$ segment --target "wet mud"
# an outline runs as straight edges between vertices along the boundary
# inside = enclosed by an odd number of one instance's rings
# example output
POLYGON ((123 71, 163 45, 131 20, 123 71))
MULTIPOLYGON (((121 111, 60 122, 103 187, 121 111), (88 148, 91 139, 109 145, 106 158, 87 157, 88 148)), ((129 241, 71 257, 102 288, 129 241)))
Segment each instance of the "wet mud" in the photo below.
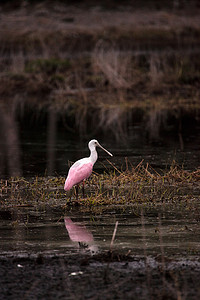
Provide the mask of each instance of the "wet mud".
POLYGON ((6 299, 182 299, 195 300, 200 298, 200 262, 197 258, 190 260, 186 259, 163 261, 163 258, 143 257, 135 256, 121 256, 116 253, 105 252, 99 255, 91 256, 74 255, 70 256, 65 255, 51 256, 15 256, 14 254, 9 257, 0 256, 0 292, 2 300, 6 299))
MULTIPOLYGON (((113 212, 95 215, 78 212, 77 210, 68 212, 63 218, 61 209, 38 211, 28 211, 23 209, 14 215, 6 213, 1 214, 0 247, 0 299, 4 300, 25 299, 154 299, 200 300, 200 285, 199 230, 199 223, 194 218, 194 210, 190 205, 190 211, 183 205, 178 208, 176 203, 176 210, 163 208, 162 215, 158 214, 161 208, 148 209, 141 215, 136 215, 131 211, 117 212, 113 207, 113 212), (115 229, 118 222, 117 233, 113 239, 115 229)), ((195 206, 197 212, 199 207, 197 202, 195 206)))

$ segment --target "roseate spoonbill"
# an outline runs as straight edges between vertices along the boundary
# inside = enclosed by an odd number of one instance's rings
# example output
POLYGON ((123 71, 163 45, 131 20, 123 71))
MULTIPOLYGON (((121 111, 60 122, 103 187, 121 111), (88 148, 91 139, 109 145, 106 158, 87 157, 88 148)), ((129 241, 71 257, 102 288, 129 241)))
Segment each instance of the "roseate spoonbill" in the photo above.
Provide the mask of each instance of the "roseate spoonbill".
MULTIPOLYGON (((97 140, 93 139, 88 144, 88 145, 90 152, 90 156, 85 158, 83 158, 75 162, 70 168, 65 182, 64 189, 66 191, 70 190, 74 185, 77 185, 82 182, 84 183, 84 180, 88 178, 91 174, 93 169, 93 165, 94 165, 98 157, 97 150, 96 152, 96 147, 100 147, 102 149, 108 154, 111 156, 113 156, 111 153, 101 146, 97 140)), ((78 190, 77 192, 77 198, 78 196, 78 190)), ((84 189, 83 189, 83 193, 84 195, 84 189)))

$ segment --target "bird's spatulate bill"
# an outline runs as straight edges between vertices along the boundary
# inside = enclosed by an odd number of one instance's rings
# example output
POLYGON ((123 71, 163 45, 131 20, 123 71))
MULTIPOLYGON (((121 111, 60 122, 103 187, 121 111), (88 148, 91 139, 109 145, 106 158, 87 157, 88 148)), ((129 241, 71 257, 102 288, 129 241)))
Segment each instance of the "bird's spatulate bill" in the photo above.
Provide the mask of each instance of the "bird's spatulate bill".
POLYGON ((113 156, 111 153, 98 143, 98 146, 108 154, 108 155, 113 156))

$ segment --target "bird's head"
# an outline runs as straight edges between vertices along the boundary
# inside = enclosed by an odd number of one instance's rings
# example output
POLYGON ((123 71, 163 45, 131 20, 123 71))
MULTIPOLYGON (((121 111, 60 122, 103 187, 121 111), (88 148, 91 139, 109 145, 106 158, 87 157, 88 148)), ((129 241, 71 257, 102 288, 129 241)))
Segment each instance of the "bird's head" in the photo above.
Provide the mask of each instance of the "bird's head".
POLYGON ((92 139, 88 144, 88 146, 90 150, 91 151, 95 150, 97 146, 104 150, 105 152, 111 156, 114 156, 112 154, 99 144, 99 143, 96 139, 92 139))

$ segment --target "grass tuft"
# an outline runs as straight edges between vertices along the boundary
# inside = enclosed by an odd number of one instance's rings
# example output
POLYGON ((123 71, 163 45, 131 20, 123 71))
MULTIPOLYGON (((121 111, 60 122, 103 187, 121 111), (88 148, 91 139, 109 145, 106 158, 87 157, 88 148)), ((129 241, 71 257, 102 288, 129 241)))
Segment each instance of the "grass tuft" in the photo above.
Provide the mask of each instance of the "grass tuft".
MULTIPOLYGON (((142 161, 139 165, 123 171, 115 169, 109 173, 99 174, 93 174, 86 186, 86 198, 81 198, 81 193, 79 196, 79 203, 82 208, 92 209, 95 207, 108 207, 113 206, 124 207, 128 207, 134 204, 153 205, 164 203, 179 203, 182 201, 189 202, 196 199, 200 194, 200 169, 190 172, 181 168, 174 163, 167 172, 160 174, 148 165, 144 165, 142 161)), ((22 178, 11 178, 7 180, 1 180, 0 197, 0 202, 2 207, 7 207, 32 206, 49 205, 62 206, 67 209, 72 204, 76 202, 73 190, 66 194, 63 189, 65 178, 61 177, 35 177, 29 180, 22 178)))

